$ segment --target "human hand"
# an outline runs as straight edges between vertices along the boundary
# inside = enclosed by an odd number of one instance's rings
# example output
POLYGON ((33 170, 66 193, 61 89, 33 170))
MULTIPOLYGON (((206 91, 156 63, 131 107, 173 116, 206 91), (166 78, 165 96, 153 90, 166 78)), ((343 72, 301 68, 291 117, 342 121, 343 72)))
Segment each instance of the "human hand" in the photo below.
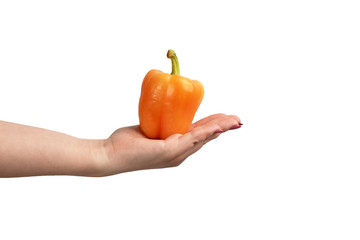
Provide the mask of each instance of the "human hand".
POLYGON ((117 130, 106 140, 107 152, 107 159, 102 165, 103 176, 132 171, 139 170, 159 168, 174 167, 179 165, 188 157, 200 149, 206 143, 216 138, 222 133, 232 129, 240 128, 242 124, 239 118, 235 115, 215 114, 202 119, 192 125, 188 133, 184 134, 175 134, 164 140, 156 140, 145 137, 141 132, 139 126, 124 127, 117 130))

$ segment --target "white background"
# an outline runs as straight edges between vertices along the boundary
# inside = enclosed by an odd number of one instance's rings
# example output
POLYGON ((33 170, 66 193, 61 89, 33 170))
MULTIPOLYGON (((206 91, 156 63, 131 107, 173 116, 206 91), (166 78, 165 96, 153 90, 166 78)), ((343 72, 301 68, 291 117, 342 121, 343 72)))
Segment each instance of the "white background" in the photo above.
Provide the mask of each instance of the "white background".
POLYGON ((360 9, 357 1, 194 1, 88 1, 71 0, 65 1, 0 1, 0 119, 49 129, 84 138, 105 138, 118 128, 138 123, 137 107, 141 83, 148 70, 155 68, 170 73, 171 65, 165 54, 169 48, 175 49, 179 58, 182 75, 202 82, 205 88, 205 96, 194 120, 219 112, 238 115, 244 124, 241 129, 225 133, 189 158, 178 168, 132 172, 104 178, 91 178, 63 176, 0 179, 0 239, 247 239, 360 239, 360 182, 359 123, 360 9))

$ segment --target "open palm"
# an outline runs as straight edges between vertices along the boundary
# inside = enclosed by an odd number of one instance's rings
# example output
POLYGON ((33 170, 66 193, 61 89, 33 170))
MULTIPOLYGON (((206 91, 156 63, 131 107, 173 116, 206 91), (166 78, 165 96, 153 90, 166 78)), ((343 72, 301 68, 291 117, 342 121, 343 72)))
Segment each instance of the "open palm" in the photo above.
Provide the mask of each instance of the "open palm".
POLYGON ((180 165, 186 158, 200 149, 206 143, 216 138, 222 133, 230 129, 235 129, 241 126, 240 120, 236 115, 215 114, 202 119, 192 124, 188 133, 184 134, 175 134, 170 136, 164 140, 158 140, 150 139, 143 135, 138 125, 121 128, 115 131, 109 138, 112 148, 109 155, 109 160, 107 169, 109 175, 124 172, 146 169, 173 167, 180 165))

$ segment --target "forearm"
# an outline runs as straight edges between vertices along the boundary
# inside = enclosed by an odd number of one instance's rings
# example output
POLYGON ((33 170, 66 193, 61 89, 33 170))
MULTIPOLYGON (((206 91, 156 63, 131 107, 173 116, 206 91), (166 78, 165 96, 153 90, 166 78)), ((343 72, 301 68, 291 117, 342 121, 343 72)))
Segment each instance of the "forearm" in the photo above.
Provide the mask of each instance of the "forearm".
POLYGON ((41 175, 65 175, 94 176, 101 175, 101 162, 106 156, 105 146, 106 140, 88 140, 76 138, 68 135, 48 130, 6 122, 0 121, 0 177, 38 176, 41 175))

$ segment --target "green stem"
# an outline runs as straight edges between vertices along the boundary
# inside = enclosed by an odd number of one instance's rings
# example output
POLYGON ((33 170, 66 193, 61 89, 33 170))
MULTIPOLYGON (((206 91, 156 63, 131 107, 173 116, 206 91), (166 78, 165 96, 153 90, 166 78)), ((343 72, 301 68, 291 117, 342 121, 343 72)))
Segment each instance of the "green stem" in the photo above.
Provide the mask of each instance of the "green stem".
POLYGON ((177 57, 175 51, 170 49, 167 53, 167 57, 171 59, 172 65, 172 70, 171 75, 180 75, 180 71, 179 62, 177 57))

